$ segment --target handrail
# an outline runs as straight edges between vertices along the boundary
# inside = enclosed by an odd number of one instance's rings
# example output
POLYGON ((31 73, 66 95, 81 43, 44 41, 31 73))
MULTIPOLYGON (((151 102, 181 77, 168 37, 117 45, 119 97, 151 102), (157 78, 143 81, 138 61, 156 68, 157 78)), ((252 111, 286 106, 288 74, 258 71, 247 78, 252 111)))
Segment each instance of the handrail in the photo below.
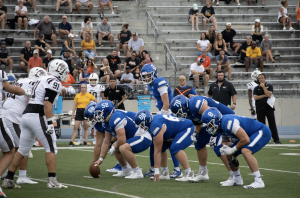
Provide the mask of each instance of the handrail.
POLYGON ((167 64, 168 60, 169 62, 173 68, 175 74, 174 78, 175 86, 176 88, 176 73, 178 70, 178 65, 168 46, 166 43, 164 46, 165 62, 165 71, 167 71, 167 64))
MULTIPOLYGON (((137 4, 137 20, 139 20, 139 10, 140 0, 136 0, 137 4)), ((131 4, 131 0, 130 0, 130 4, 131 4)))
POLYGON ((157 53, 157 41, 158 33, 158 29, 155 24, 149 12, 147 10, 145 14, 147 25, 147 38, 148 36, 148 26, 150 27, 155 37, 155 53, 157 53), (150 18, 150 23, 148 19, 150 18), (154 26, 154 30, 153 28, 154 26))

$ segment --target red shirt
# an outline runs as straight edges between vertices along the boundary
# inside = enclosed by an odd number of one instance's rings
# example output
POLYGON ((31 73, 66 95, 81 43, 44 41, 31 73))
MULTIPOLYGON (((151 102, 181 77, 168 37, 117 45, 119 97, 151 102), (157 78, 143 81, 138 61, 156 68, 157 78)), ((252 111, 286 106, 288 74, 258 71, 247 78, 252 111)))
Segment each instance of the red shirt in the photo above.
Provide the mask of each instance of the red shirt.
POLYGON ((41 67, 42 65, 42 59, 39 57, 36 58, 36 59, 33 57, 32 56, 29 60, 28 66, 29 64, 30 69, 36 67, 41 67))
POLYGON ((75 82, 75 80, 71 74, 68 74, 65 80, 60 83, 65 87, 69 87, 71 85, 69 84, 74 84, 75 82))
MULTIPOLYGON (((206 68, 210 66, 211 65, 211 61, 209 57, 207 56, 206 55, 204 62, 202 64, 204 68, 206 68)), ((203 59, 203 56, 201 55, 197 57, 197 61, 199 58, 203 59)))

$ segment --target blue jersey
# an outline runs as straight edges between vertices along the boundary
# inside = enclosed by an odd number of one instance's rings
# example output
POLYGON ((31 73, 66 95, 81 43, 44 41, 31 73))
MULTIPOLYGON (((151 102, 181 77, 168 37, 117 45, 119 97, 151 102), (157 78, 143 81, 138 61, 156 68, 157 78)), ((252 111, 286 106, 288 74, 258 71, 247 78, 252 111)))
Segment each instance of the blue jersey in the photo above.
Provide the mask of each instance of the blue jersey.
POLYGON ((186 130, 193 125, 192 121, 186 119, 174 117, 170 115, 166 115, 158 114, 159 115, 154 115, 151 124, 149 131, 152 136, 155 137, 164 125, 166 126, 166 130, 164 134, 164 140, 168 140, 172 139, 179 133, 186 130))
POLYGON ((249 137, 260 130, 265 126, 264 124, 251 118, 243 117, 235 115, 224 115, 222 118, 220 126, 221 126, 222 133, 218 130, 217 129, 217 133, 222 135, 237 138, 236 135, 237 131, 239 128, 239 127, 243 128, 249 137))
POLYGON ((206 100, 209 107, 214 107, 218 109, 221 113, 223 115, 231 114, 235 114, 235 112, 228 107, 208 97, 200 96, 195 96, 190 98, 188 103, 189 113, 188 119, 190 119, 195 122, 201 124, 202 115, 199 114, 199 110, 200 110, 203 104, 203 101, 206 100))
POLYGON ((159 111, 161 110, 163 106, 163 102, 162 102, 160 93, 158 92, 158 88, 163 87, 161 86, 166 86, 168 87, 168 91, 169 103, 170 105, 173 98, 173 95, 171 90, 169 84, 165 78, 161 77, 157 77, 153 82, 151 86, 150 84, 147 85, 151 96, 153 96, 155 99, 155 104, 159 111))

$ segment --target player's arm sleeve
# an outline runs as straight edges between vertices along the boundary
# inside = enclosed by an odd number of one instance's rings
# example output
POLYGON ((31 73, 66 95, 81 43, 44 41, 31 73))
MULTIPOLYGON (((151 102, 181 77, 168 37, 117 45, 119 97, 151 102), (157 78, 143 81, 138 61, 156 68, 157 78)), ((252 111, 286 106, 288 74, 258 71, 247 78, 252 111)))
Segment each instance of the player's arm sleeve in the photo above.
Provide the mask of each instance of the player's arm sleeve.
POLYGON ((165 95, 163 94, 168 93, 168 87, 169 86, 166 85, 162 86, 157 89, 160 94, 160 96, 165 95))
POLYGON ((48 102, 53 103, 58 93, 55 91, 47 88, 45 89, 46 91, 44 101, 50 101, 48 102))
MULTIPOLYGON (((231 134, 232 132, 235 136, 237 132, 240 127, 240 122, 236 119, 234 119, 233 122, 231 130, 231 134)), ((230 122, 232 122, 232 120, 227 121, 230 122)))
MULTIPOLYGON (((115 126, 115 131, 118 131, 120 129, 125 128, 125 127, 127 124, 127 120, 128 119, 124 118, 122 120, 118 122, 115 126)), ((117 119, 119 119, 118 117, 117 119)))

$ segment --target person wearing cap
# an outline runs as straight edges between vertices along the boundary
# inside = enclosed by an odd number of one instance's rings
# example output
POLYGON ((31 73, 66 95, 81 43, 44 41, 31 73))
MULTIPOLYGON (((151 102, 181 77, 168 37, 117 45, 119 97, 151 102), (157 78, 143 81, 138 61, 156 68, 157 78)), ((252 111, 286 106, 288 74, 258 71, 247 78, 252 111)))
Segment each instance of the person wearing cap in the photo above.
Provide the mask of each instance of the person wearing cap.
POLYGON ((73 66, 75 63, 73 59, 72 54, 70 50, 66 50, 65 53, 60 56, 60 59, 64 61, 68 64, 69 72, 72 76, 73 74, 74 79, 76 79, 78 71, 78 70, 73 68, 73 66))
POLYGON ((59 14, 59 10, 60 6, 69 6, 70 12, 70 14, 74 14, 76 13, 72 11, 72 0, 57 0, 56 7, 56 14, 59 14))
POLYGON ((195 81, 196 87, 197 90, 199 87, 199 79, 202 80, 204 79, 204 87, 206 87, 208 83, 209 79, 209 77, 203 65, 204 62, 202 58, 198 57, 195 63, 191 64, 189 74, 189 80, 195 81))
POLYGON ((202 7, 201 13, 203 26, 203 30, 206 30, 206 24, 209 23, 213 23, 217 32, 218 29, 217 26, 217 22, 215 16, 214 18, 215 13, 214 9, 211 5, 211 0, 206 0, 205 3, 206 5, 202 7))
POLYGON ((50 61, 51 63, 51 61, 55 59, 53 58, 52 57, 52 52, 49 48, 49 50, 47 50, 46 56, 43 60, 43 67, 47 72, 48 65, 50 61))
POLYGON ((255 23, 252 27, 252 31, 251 33, 253 42, 254 41, 259 40, 260 44, 261 43, 263 38, 262 39, 263 27, 260 23, 260 19, 256 19, 255 22, 255 23))
POLYGON ((199 21, 199 12, 197 4, 193 4, 193 6, 189 11, 189 20, 188 18, 189 23, 192 23, 192 31, 194 31, 194 24, 195 22, 196 30, 199 31, 198 25, 199 21))
POLYGON ((38 14, 40 12, 36 10, 36 4, 37 6, 36 0, 20 0, 22 1, 24 6, 32 6, 34 11, 34 14, 38 14))
POLYGON ((108 23, 108 18, 106 17, 104 17, 102 21, 102 22, 97 25, 97 35, 98 43, 100 47, 103 47, 102 42, 102 40, 109 40, 112 48, 113 46, 114 48, 114 37, 112 33, 111 32, 111 25, 112 24, 108 23))
POLYGON ((233 38, 236 34, 236 31, 235 30, 231 28, 231 24, 232 23, 228 22, 226 24, 226 29, 221 32, 223 36, 223 38, 225 41, 227 48, 230 46, 232 50, 234 50, 233 56, 239 56, 239 54, 238 54, 241 44, 239 43, 234 43, 233 38))
POLYGON ((30 41, 26 41, 25 47, 23 48, 22 49, 20 53, 20 58, 21 62, 20 63, 20 67, 27 72, 28 68, 27 69, 29 59, 34 56, 33 55, 34 48, 31 47, 31 43, 30 41))
POLYGON ((13 65, 13 60, 11 59, 11 55, 10 48, 9 50, 6 46, 6 41, 2 40, 1 42, 0 55, 0 65, 5 64, 7 66, 9 66, 10 72, 11 73, 12 73, 13 65))
POLYGON ((74 36, 71 32, 68 36, 68 38, 65 42, 64 40, 64 43, 62 47, 61 54, 59 55, 63 55, 65 52, 66 51, 68 50, 72 52, 76 58, 77 56, 74 45, 73 38, 74 40, 74 36))
POLYGON ((40 58, 37 50, 34 50, 33 53, 33 58, 32 56, 29 60, 27 73, 28 72, 29 74, 30 69, 34 68, 35 67, 42 67, 42 59, 40 58))
MULTIPOLYGON (((65 36, 69 35, 71 32, 75 37, 75 34, 73 30, 72 25, 68 22, 67 21, 67 17, 65 14, 62 18, 62 22, 60 23, 59 23, 58 27, 60 36, 63 40, 65 37, 65 36)), ((59 1, 61 0, 57 0, 59 1)))
POLYGON ((50 40, 52 41, 53 45, 53 47, 56 47, 57 40, 56 31, 54 24, 50 21, 49 20, 49 16, 46 15, 44 18, 44 21, 40 21, 40 22, 36 27, 34 33, 34 40, 36 37, 37 32, 39 29, 39 34, 44 34, 45 39, 50 40))
POLYGON ((129 96, 130 96, 133 88, 132 86, 134 79, 132 72, 131 74, 131 70, 130 66, 126 66, 125 72, 122 76, 121 79, 120 84, 124 84, 126 86, 123 86, 124 89, 126 94, 129 96))
POLYGON ((3 0, 0 0, 0 19, 1 27, 4 31, 5 25, 6 20, 7 22, 7 13, 6 15, 7 11, 7 7, 3 5, 3 0))
POLYGON ((25 32, 28 33, 28 18, 27 20, 28 13, 27 8, 23 5, 23 1, 21 0, 19 0, 18 3, 18 4, 15 8, 15 17, 14 19, 17 24, 18 22, 18 33, 22 32, 21 31, 22 21, 24 24, 25 32))
POLYGON ((132 51, 136 51, 138 57, 139 55, 140 57, 140 53, 143 51, 144 47, 144 43, 143 39, 139 38, 138 37, 138 33, 136 32, 133 33, 133 38, 129 40, 128 46, 128 50, 127 55, 129 58, 131 55, 132 51))
POLYGON ((35 42, 35 46, 34 44, 35 49, 39 52, 39 56, 42 57, 46 55, 46 48, 45 50, 46 46, 48 51, 50 49, 50 45, 47 43, 46 43, 44 39, 45 39, 44 35, 43 34, 39 34, 38 37, 39 37, 35 42))
MULTIPOLYGON (((251 47, 248 47, 246 51, 246 60, 245 65, 246 71, 247 73, 249 68, 253 63, 256 66, 260 65, 259 66, 261 70, 262 73, 263 71, 263 61, 260 48, 257 47, 255 41, 252 41, 251 43, 251 47)), ((245 75, 248 76, 248 73, 245 75)))
POLYGON ((83 72, 81 72, 81 74, 79 76, 79 80, 80 84, 84 83, 85 84, 89 84, 89 79, 90 73, 88 71, 88 67, 86 66, 83 67, 83 72))
POLYGON ((88 7, 87 15, 88 14, 92 11, 92 10, 94 6, 94 3, 91 2, 91 0, 75 0, 76 4, 76 9, 79 15, 80 13, 81 15, 80 7, 83 6, 88 7))

